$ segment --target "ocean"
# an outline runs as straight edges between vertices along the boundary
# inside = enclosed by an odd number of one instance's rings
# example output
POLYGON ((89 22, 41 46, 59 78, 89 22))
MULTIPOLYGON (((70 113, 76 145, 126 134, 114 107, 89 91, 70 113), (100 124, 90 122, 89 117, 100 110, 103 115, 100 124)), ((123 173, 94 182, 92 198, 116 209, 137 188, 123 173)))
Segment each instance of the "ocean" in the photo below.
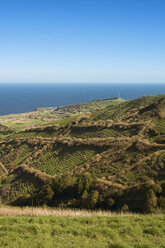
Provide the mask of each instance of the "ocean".
POLYGON ((0 83, 0 115, 20 113, 28 112, 33 111, 37 108, 44 107, 54 107, 65 106, 70 104, 87 102, 98 99, 105 99, 119 96, 125 99, 134 99, 146 95, 150 95, 165 94, 165 84, 157 84, 159 83, 151 84, 147 83, 143 84, 141 83, 137 84, 131 83, 128 84, 124 83, 121 84, 117 83, 113 83, 109 84, 101 83, 93 84, 95 83, 80 83, 82 84, 76 83, 57 84, 43 83, 41 84, 37 83, 31 84, 33 83, 18 83, 11 83, 13 84, 5 83, 0 83))

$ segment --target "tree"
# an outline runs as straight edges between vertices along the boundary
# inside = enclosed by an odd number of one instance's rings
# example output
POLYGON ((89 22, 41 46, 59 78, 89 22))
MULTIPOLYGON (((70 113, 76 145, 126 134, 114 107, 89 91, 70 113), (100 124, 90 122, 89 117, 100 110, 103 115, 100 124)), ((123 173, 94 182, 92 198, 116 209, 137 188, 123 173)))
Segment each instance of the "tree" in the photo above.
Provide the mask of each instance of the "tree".
POLYGON ((114 205, 115 201, 115 200, 109 197, 106 201, 108 209, 112 209, 110 208, 114 205))
POLYGON ((87 190, 84 190, 84 191, 81 197, 84 201, 85 200, 88 198, 88 194, 87 190))
POLYGON ((89 203, 89 207, 93 208, 96 204, 98 201, 99 196, 99 192, 96 190, 92 191, 92 193, 90 194, 89 203))
POLYGON ((43 202, 42 203, 42 204, 46 204, 50 202, 49 201, 53 198, 54 194, 54 193, 50 185, 49 184, 44 186, 43 187, 40 192, 38 196, 39 201, 43 202))
POLYGON ((84 187, 83 182, 81 177, 80 177, 78 182, 77 191, 79 195, 83 192, 84 187))
POLYGON ((165 197, 160 196, 158 199, 158 203, 160 208, 165 209, 165 197))
POLYGON ((155 208, 156 210, 157 204, 157 198, 153 190, 151 189, 150 189, 146 192, 145 197, 144 211, 147 213, 151 213, 154 212, 155 208))

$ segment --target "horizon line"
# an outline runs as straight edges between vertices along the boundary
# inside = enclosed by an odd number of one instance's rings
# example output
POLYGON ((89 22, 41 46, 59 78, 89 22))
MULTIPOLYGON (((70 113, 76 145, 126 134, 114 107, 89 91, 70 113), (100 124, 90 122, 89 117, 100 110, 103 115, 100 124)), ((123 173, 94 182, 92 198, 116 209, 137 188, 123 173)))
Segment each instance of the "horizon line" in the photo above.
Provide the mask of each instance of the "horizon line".
POLYGON ((164 82, 147 82, 149 81, 145 82, 70 82, 72 81, 66 82, 45 82, 47 81, 43 82, 41 81, 40 83, 39 81, 33 82, 31 81, 27 82, 29 81, 23 82, 17 82, 13 81, 15 82, 0 82, 0 84, 165 84, 165 80, 164 82))

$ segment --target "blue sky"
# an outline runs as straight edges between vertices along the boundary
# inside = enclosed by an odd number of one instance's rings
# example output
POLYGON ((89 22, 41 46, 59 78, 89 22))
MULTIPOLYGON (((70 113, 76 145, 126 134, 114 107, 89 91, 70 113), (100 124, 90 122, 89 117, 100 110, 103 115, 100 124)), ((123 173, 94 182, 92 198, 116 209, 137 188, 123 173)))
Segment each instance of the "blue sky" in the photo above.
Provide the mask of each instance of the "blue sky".
POLYGON ((165 0, 43 0, 0 0, 0 82, 108 82, 165 82, 165 0))

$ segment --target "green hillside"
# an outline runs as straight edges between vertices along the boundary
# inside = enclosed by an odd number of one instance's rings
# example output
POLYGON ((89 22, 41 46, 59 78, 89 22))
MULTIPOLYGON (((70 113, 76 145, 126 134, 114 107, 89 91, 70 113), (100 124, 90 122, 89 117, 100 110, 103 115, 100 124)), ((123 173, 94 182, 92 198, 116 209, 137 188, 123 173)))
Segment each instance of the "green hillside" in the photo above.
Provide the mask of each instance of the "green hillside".
POLYGON ((2 204, 21 205, 46 205, 59 207, 90 208, 100 208, 115 211, 150 212, 165 211, 165 95, 157 96, 146 96, 133 100, 126 101, 120 98, 73 105, 59 108, 52 108, 38 109, 32 113, 4 116, 0 117, 0 178, 1 182, 0 189, 0 196, 2 204))
POLYGON ((74 104, 68 106, 54 107, 43 108, 39 108, 32 112, 19 114, 12 114, 8 115, 0 116, 0 137, 2 134, 6 134, 7 129, 11 131, 16 131, 14 132, 20 131, 24 129, 35 127, 45 126, 53 124, 66 124, 71 122, 75 119, 76 119, 83 114, 88 114, 97 109, 101 109, 106 107, 107 106, 114 106, 120 104, 121 102, 125 102, 125 100, 121 98, 109 98, 111 99, 101 100, 94 100, 88 103, 74 104))

